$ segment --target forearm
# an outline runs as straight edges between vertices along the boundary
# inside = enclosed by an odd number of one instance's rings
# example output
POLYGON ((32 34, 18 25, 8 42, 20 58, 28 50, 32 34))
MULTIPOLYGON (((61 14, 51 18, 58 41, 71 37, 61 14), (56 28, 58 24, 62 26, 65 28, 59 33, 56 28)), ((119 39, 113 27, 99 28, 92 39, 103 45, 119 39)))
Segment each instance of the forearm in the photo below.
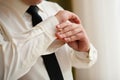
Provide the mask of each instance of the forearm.
POLYGON ((8 26, 1 26, 4 32, 1 34, 0 35, 0 51, 4 60, 2 62, 4 65, 4 71, 7 71, 3 74, 5 75, 5 79, 9 78, 10 80, 17 79, 23 74, 27 71, 34 65, 37 60, 41 55, 50 54, 50 53, 55 51, 56 48, 53 49, 51 45, 56 39, 55 35, 55 27, 58 23, 56 18, 55 17, 51 17, 47 19, 46 20, 39 24, 35 27, 29 30, 26 30, 22 32, 16 32, 16 34, 14 34, 14 31, 12 35, 10 35, 9 32, 11 32, 12 26, 11 27, 10 25, 11 29, 7 29, 6 27, 8 26), (3 34, 9 34, 4 36, 3 34), (5 27, 7 30, 4 30, 5 27), (8 74, 9 72, 9 76, 8 74))

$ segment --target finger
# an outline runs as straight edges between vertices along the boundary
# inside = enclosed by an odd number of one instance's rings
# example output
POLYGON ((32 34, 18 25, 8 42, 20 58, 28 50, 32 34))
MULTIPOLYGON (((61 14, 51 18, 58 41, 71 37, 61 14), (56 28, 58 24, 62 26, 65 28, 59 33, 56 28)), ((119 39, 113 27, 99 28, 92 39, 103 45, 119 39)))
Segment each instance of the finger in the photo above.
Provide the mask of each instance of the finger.
POLYGON ((69 23, 67 22, 63 22, 65 23, 62 23, 56 26, 57 32, 55 33, 56 37, 60 39, 62 37, 60 37, 62 33, 63 28, 62 30, 62 28, 66 27, 69 23))
POLYGON ((75 33, 81 31, 81 25, 76 24, 72 23, 73 24, 69 25, 66 27, 60 32, 65 33, 66 33, 70 31, 74 34, 75 33))
POLYGON ((78 16, 74 16, 74 13, 69 20, 69 21, 73 23, 80 24, 80 20, 78 16))
POLYGON ((61 10, 55 15, 59 22, 60 23, 68 21, 70 21, 70 22, 79 24, 80 22, 80 21, 79 17, 75 14, 69 11, 65 10, 61 10))
POLYGON ((62 32, 60 33, 65 33, 75 29, 77 27, 72 25, 68 25, 60 31, 62 32))
POLYGON ((62 38, 65 38, 76 35, 81 32, 82 32, 82 29, 79 27, 78 27, 74 29, 64 33, 60 34, 61 39, 62 38))
POLYGON ((58 38, 56 39, 63 40, 64 36, 64 34, 63 36, 61 32, 57 32, 56 31, 55 36, 58 38))
POLYGON ((57 32, 62 32, 63 29, 59 28, 61 29, 57 28, 56 31, 57 32))
POLYGON ((71 12, 67 11, 70 15, 68 15, 69 22, 70 20, 73 24, 74 23, 80 24, 80 20, 78 16, 75 14, 71 12))
POLYGON ((64 39, 65 42, 70 42, 82 39, 83 37, 83 33, 81 32, 77 34, 76 35, 65 38, 64 39))
POLYGON ((55 27, 58 29, 62 29, 66 27, 67 25, 71 25, 72 24, 68 21, 64 22, 60 24, 59 24, 55 27))

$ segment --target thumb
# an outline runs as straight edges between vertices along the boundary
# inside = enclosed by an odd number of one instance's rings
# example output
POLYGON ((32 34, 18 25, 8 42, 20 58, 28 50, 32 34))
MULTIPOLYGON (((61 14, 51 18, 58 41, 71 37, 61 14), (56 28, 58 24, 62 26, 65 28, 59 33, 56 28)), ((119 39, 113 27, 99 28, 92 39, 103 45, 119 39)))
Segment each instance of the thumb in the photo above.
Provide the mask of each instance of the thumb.
POLYGON ((65 10, 62 10, 60 11, 55 15, 61 24, 63 22, 69 21, 73 23, 79 24, 80 22, 80 21, 79 17, 75 14, 69 11, 65 10))
POLYGON ((78 16, 75 14, 69 11, 66 11, 66 16, 69 18, 67 18, 70 22, 78 24, 80 24, 80 20, 78 16))

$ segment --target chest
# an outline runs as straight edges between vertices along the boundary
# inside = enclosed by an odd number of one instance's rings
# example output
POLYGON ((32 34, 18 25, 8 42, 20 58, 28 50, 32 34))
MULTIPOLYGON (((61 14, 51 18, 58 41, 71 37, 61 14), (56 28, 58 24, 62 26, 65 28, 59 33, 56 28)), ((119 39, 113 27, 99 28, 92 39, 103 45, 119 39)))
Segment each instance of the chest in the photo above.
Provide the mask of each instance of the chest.
MULTIPOLYGON (((36 63, 27 74, 23 76, 20 80, 27 80, 25 79, 32 80, 39 80, 37 79, 44 80, 49 80, 49 77, 47 72, 43 63, 43 61, 41 57, 40 56, 36 63)), ((69 80, 73 80, 72 79, 72 77, 71 66, 70 61, 67 54, 62 52, 66 52, 64 51, 61 52, 62 49, 60 49, 54 53, 56 53, 56 55, 57 59, 59 64, 61 64, 58 66, 60 66, 63 76, 65 79, 66 80, 68 80, 68 76, 69 76, 70 79, 69 80)))

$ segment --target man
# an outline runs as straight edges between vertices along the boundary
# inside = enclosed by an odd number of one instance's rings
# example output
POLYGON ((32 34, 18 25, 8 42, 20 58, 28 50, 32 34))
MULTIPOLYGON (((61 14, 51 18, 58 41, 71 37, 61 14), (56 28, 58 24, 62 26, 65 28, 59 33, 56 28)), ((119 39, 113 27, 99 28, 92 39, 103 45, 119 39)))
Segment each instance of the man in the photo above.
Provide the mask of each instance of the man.
POLYGON ((57 59, 59 64, 61 73, 64 80, 73 80, 71 69, 72 67, 79 68, 85 68, 89 67, 95 63, 97 55, 96 51, 92 45, 91 45, 89 40, 84 29, 83 28, 78 17, 74 14, 68 11, 63 10, 62 8, 55 3, 39 0, 4 0, 0 2, 0 65, 1 63, 0 72, 0 80, 50 80, 50 77, 44 63, 43 57, 42 56, 55 53, 57 59), (42 22, 39 23, 34 26, 33 27, 32 21, 32 17, 27 11, 30 5, 36 5, 36 3, 39 9, 38 13, 42 18, 42 22))

